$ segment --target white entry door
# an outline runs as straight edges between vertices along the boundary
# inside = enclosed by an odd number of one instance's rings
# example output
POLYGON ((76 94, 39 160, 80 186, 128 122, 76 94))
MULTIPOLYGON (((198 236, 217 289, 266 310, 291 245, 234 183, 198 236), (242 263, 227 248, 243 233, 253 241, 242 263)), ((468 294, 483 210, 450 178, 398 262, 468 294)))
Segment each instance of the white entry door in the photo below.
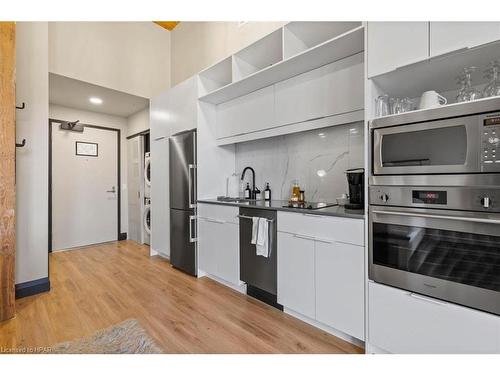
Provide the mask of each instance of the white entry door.
POLYGON ((118 240, 118 213, 119 195, 118 172, 118 145, 119 135, 117 131, 85 126, 83 133, 65 130, 61 130, 58 123, 52 122, 52 251, 118 240))

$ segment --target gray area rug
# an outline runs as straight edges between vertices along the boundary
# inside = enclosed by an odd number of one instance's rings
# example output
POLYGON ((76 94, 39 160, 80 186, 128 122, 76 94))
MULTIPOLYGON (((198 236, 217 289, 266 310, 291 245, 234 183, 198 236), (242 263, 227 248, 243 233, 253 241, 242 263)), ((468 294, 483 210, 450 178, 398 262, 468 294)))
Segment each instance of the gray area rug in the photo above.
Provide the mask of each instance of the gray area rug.
POLYGON ((157 346, 153 340, 140 325, 138 321, 134 319, 130 319, 102 330, 98 331, 89 337, 61 343, 53 346, 49 352, 53 354, 160 354, 164 352, 157 346))

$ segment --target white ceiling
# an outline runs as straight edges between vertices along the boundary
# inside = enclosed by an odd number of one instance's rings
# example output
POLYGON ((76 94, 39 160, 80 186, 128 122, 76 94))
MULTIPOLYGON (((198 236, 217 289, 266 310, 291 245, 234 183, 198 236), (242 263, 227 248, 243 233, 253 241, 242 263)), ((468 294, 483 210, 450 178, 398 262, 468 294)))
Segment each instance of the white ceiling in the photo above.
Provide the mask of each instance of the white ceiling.
POLYGON ((110 89, 56 74, 49 73, 49 103, 55 104, 82 110, 97 112, 112 115, 126 117, 141 110, 149 105, 149 100, 145 98, 110 89), (102 99, 103 103, 99 105, 93 104, 89 102, 89 97, 97 97, 102 99))

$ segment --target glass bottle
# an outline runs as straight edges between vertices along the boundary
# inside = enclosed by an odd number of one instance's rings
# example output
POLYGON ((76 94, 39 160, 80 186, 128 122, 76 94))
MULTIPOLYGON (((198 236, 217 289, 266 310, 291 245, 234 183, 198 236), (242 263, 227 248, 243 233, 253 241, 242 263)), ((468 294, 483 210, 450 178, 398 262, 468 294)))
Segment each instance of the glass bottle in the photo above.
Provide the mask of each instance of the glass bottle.
POLYGON ((264 192, 264 200, 267 201, 271 201, 271 190, 268 182, 266 182, 266 186, 264 192))
POLYGON ((251 189, 249 184, 248 182, 245 189, 245 193, 244 195, 245 199, 250 199, 251 197, 251 189))
POLYGON ((295 180, 293 184, 292 191, 291 201, 293 202, 297 202, 299 201, 300 193, 300 188, 298 182, 298 180, 295 180))

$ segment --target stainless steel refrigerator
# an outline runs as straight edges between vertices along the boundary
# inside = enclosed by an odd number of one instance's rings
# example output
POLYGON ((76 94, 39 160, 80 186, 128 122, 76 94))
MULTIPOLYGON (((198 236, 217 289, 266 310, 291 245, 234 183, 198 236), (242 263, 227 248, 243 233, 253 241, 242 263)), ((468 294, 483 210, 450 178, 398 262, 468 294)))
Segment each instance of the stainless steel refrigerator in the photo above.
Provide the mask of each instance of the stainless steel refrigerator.
POLYGON ((170 262, 174 267, 192 275, 197 275, 196 241, 196 130, 189 130, 173 135, 169 140, 169 168, 170 214, 170 262))

